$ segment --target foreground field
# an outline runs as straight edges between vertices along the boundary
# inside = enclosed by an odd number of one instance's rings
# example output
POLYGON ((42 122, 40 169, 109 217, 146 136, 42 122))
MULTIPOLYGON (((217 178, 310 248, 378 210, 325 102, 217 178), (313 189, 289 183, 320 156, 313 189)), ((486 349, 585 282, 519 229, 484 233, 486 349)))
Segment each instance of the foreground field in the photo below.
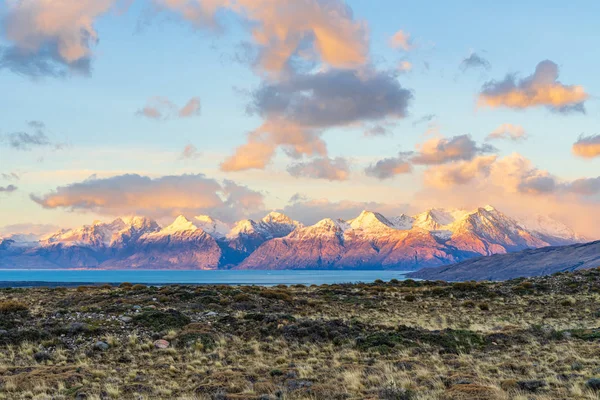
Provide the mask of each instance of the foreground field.
POLYGON ((132 285, 68 288, 0 289, 0 399, 402 399, 599 399, 600 391, 600 269, 542 278, 494 283, 397 282, 349 285, 276 287, 186 286, 151 287, 132 285))

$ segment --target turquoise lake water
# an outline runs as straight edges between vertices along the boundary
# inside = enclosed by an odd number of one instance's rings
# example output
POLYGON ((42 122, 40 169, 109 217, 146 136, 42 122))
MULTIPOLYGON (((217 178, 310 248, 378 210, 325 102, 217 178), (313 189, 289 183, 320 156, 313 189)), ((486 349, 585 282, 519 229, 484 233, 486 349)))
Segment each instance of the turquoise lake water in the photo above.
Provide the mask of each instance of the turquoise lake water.
POLYGON ((44 286, 44 282, 52 285, 84 283, 117 283, 126 282, 148 284, 222 284, 239 285, 316 284, 351 283, 361 282, 368 283, 379 279, 386 281, 393 279, 403 280, 407 272, 399 271, 327 271, 307 270, 297 271, 293 270, 279 271, 229 271, 225 270, 213 271, 185 270, 0 270, 0 286, 44 286))

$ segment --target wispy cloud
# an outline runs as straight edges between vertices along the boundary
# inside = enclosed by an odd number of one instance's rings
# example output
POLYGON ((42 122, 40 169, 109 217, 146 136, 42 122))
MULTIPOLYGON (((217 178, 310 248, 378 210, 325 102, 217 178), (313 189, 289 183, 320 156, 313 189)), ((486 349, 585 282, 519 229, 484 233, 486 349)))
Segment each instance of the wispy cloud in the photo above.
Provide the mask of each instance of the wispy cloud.
POLYGON ((506 123, 499 126, 486 137, 487 140, 491 140, 506 139, 514 141, 519 141, 524 140, 528 137, 525 130, 522 126, 506 123))
POLYGON ((179 158, 183 160, 190 159, 195 159, 200 158, 201 154, 196 147, 192 144, 187 144, 184 148, 179 158))
POLYGON ((333 181, 343 181, 348 179, 350 175, 350 169, 348 161, 340 156, 334 159, 326 158, 319 158, 306 162, 302 162, 293 164, 288 167, 287 170, 293 177, 302 177, 316 179, 323 179, 333 181))
POLYGON ((482 69, 487 70, 491 69, 491 65, 489 61, 476 53, 472 52, 469 56, 463 59, 460 65, 460 69, 464 72, 470 69, 482 69))
POLYGON ((11 184, 7 186, 0 186, 0 193, 11 193, 17 190, 18 188, 14 185, 11 184))
POLYGON ((180 108, 168 98, 160 96, 156 96, 151 98, 150 98, 145 106, 137 111, 136 114, 151 119, 162 120, 174 118, 185 118, 199 116, 201 112, 201 108, 200 99, 197 97, 192 97, 185 105, 180 108))
POLYGON ((14 132, 0 136, 0 140, 15 150, 28 151, 38 148, 50 147, 60 151, 66 144, 52 142, 46 133, 46 128, 44 123, 40 121, 29 121, 28 126, 32 130, 28 132, 24 131, 14 132))
POLYGON ((410 51, 415 47, 412 39, 410 34, 402 30, 399 30, 390 37, 389 44, 393 49, 400 49, 406 51, 410 51))

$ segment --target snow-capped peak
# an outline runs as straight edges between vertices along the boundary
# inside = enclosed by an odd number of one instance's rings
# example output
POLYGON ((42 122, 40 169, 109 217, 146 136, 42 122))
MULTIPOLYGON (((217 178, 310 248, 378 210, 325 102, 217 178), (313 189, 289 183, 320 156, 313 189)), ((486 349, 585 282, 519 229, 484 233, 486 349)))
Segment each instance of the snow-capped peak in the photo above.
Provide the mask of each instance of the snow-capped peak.
POLYGON ((291 224, 295 223, 294 222, 293 220, 286 215, 282 213, 274 211, 272 211, 264 217, 263 217, 261 221, 267 223, 291 224))
POLYGON ((348 221, 352 229, 366 231, 375 233, 384 230, 395 229, 395 225, 382 215, 382 214, 370 211, 363 210, 359 216, 349 221, 348 221))
POLYGON ((388 220, 393 224, 396 229, 403 230, 408 230, 412 228, 414 222, 414 218, 404 214, 401 214, 401 215, 394 217, 389 218, 388 220))
POLYGON ((181 215, 176 218, 174 222, 160 231, 163 233, 173 233, 178 232, 193 231, 198 229, 192 222, 182 215, 181 215))
POLYGON ((199 215, 194 217, 195 223, 196 225, 210 235, 216 238, 222 238, 226 236, 231 229, 229 225, 217 219, 215 219, 207 215, 199 215))
POLYGON ((562 240, 569 242, 584 242, 586 239, 578 235, 569 227, 563 223, 552 218, 551 217, 538 214, 537 214, 520 219, 519 222, 523 227, 531 231, 539 237, 552 240, 552 238, 562 240))
POLYGON ((128 216, 120 218, 124 224, 128 227, 135 228, 133 229, 140 230, 148 227, 157 226, 156 222, 148 217, 138 216, 128 216))
POLYGON ((344 221, 340 220, 336 221, 330 218, 326 218, 319 221, 310 228, 316 228, 330 230, 341 230, 343 231, 349 228, 349 224, 344 221))

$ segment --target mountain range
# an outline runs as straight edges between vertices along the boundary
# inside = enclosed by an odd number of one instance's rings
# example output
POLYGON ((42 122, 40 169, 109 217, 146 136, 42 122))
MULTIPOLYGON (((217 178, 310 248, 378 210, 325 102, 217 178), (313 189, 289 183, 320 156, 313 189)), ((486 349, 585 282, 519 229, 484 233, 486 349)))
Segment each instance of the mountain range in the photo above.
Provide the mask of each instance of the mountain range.
POLYGON ((272 212, 257 221, 246 219, 230 225, 206 215, 189 218, 180 215, 169 225, 162 227, 150 218, 137 216, 117 218, 109 223, 97 222, 74 229, 62 229, 52 234, 41 237, 30 235, 14 235, 0 239, 0 268, 189 269, 384 269, 413 270, 450 264, 476 257, 555 245, 563 245, 587 241, 563 224, 548 217, 538 216, 518 221, 489 206, 470 210, 430 209, 413 216, 401 215, 388 218, 376 212, 364 211, 354 219, 346 220, 325 219, 308 227, 278 212, 272 212))

